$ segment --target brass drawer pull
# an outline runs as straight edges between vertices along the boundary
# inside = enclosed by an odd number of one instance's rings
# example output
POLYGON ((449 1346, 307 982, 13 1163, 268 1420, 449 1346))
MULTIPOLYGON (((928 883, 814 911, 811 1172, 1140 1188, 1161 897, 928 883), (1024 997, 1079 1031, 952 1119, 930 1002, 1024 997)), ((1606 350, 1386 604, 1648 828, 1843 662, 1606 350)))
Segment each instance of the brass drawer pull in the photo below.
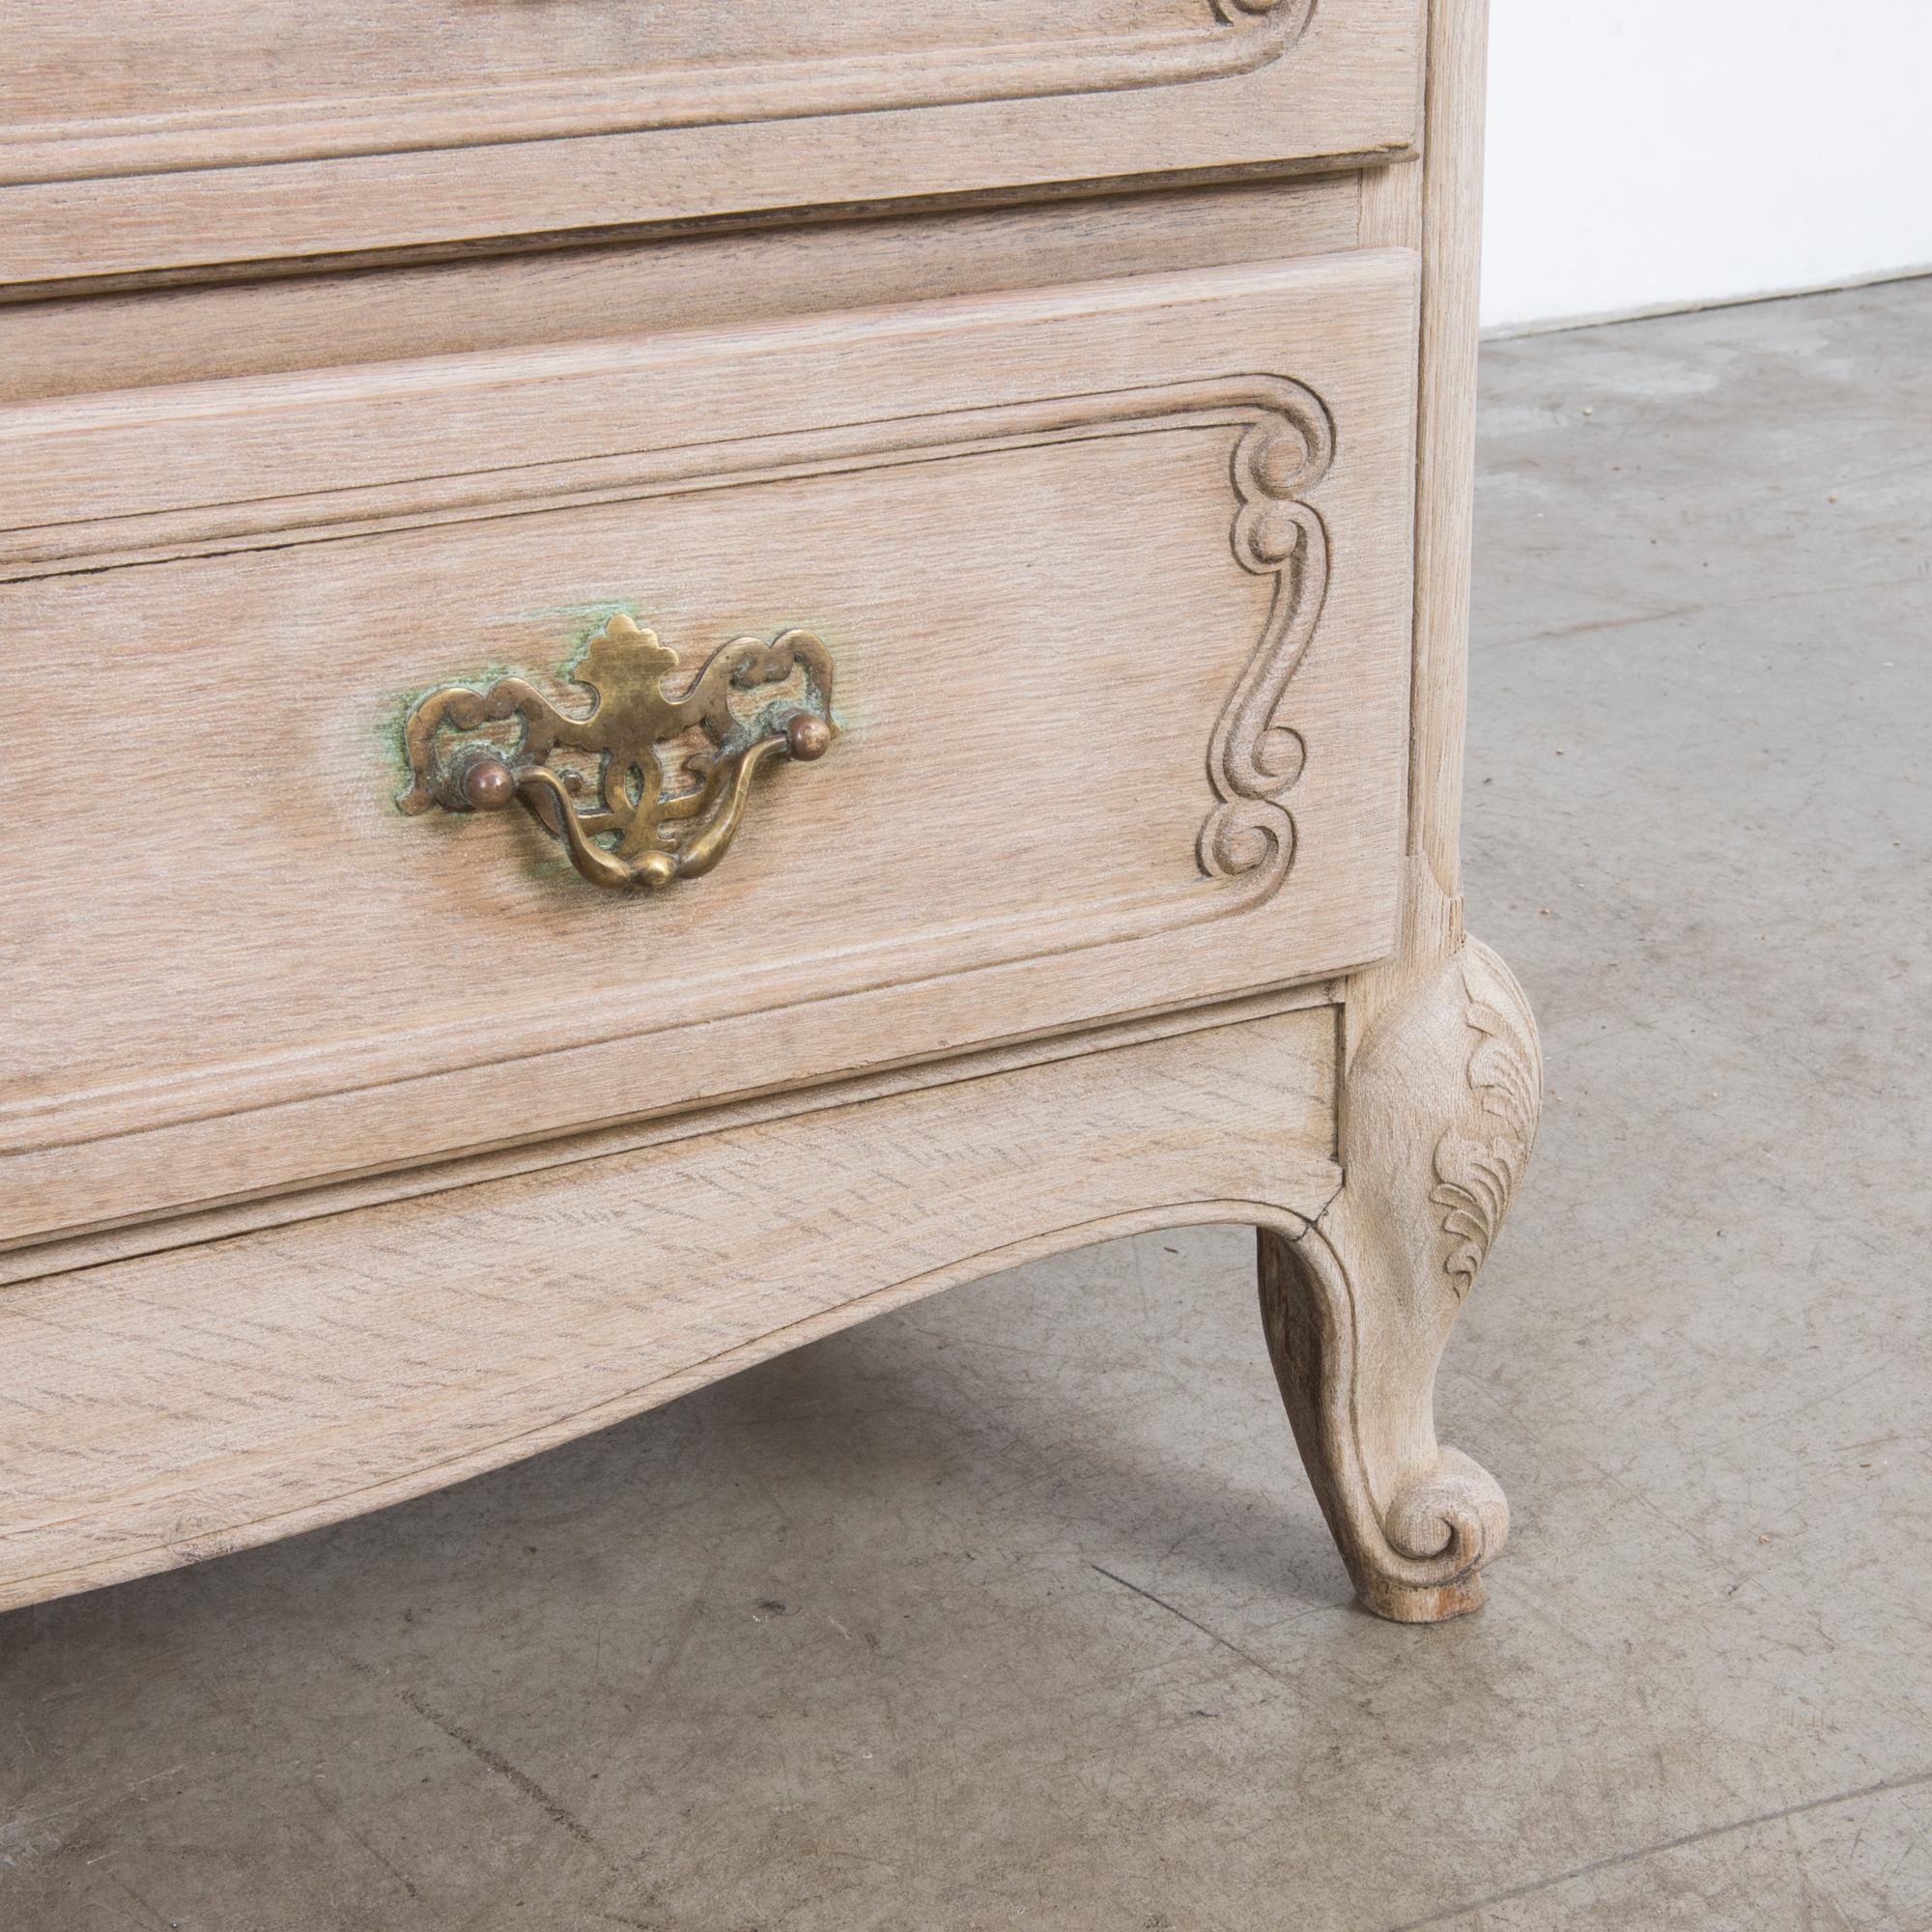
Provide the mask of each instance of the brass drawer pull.
POLYGON ((821 757, 838 733, 831 716, 832 664, 824 642, 805 631, 786 631, 769 643, 747 636, 723 645, 676 697, 666 696, 662 680, 678 667, 677 655, 619 612, 592 639, 571 678, 596 694, 592 709, 580 717, 558 710, 525 679, 505 676, 482 692, 466 685, 440 686, 415 703, 405 724, 405 746, 413 781, 396 801, 404 812, 499 810, 519 797, 546 830, 563 842, 578 872, 602 888, 656 888, 712 870, 729 848, 742 820, 758 766, 780 752, 800 762, 821 757), (713 746, 683 760, 695 785, 668 793, 660 747, 698 730, 713 746), (802 673, 805 695, 769 702, 748 721, 732 707, 730 694, 791 681, 802 673), (554 749, 585 753, 599 761, 593 803, 579 803, 585 780, 574 770, 554 771, 547 762, 554 749), (442 732, 469 733, 516 718, 522 734, 511 748, 474 737, 445 749, 442 732))

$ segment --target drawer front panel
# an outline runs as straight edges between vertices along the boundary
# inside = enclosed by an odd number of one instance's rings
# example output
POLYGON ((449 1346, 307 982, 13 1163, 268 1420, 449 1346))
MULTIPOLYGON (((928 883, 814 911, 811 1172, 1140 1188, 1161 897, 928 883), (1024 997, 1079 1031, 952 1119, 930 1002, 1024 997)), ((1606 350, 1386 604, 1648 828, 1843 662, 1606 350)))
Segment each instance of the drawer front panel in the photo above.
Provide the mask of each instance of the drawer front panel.
POLYGON ((37 279, 478 240, 483 236, 617 225, 1346 156, 1387 156, 1413 145, 1419 96, 1421 0, 1103 0, 1077 10, 1027 0, 926 11, 860 0, 807 7, 763 0, 719 5, 424 0, 348 14, 260 0, 201 0, 195 7, 33 8, 0 31, 0 278, 37 279))
POLYGON ((1379 955, 1390 943, 1406 754, 1415 289, 1413 258, 1392 250, 561 351, 143 391, 20 410, 0 420, 0 518, 10 528, 4 607, 16 743, 0 773, 0 810, 37 830, 11 868, 0 1168, 8 1239, 478 1149, 1327 974, 1379 955), (597 891, 525 813, 404 815, 403 717, 424 686, 516 673, 575 713, 590 699, 568 670, 621 611, 694 665, 724 639, 809 628, 832 652, 839 738, 822 763, 768 769, 718 870, 657 893, 597 891))

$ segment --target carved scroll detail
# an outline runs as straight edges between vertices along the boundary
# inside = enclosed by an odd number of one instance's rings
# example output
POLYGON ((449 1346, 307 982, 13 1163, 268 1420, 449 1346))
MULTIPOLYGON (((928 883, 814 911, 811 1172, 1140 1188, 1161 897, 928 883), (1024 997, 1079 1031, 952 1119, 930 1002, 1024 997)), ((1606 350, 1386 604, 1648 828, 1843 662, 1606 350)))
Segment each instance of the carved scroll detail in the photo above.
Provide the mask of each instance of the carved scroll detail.
POLYGON ((1328 534, 1320 514, 1301 498, 1326 475, 1334 451, 1333 422, 1321 399, 1301 385, 1283 382, 1273 408, 1247 427, 1235 451, 1232 478, 1240 506, 1231 534, 1235 556, 1245 570, 1274 579, 1273 596, 1261 641, 1214 728, 1208 750, 1208 777, 1221 802, 1204 822, 1197 852, 1208 876, 1246 880, 1264 897, 1285 879, 1294 857, 1295 825, 1283 801, 1302 775, 1306 749, 1298 732, 1277 721, 1277 709, 1314 634, 1325 599, 1328 575, 1328 534))
POLYGON ((1508 968, 1490 949, 1472 941, 1465 949, 1463 963, 1466 1024, 1479 1037, 1467 1063, 1467 1083, 1480 1114, 1475 1133, 1450 1128, 1436 1143, 1433 1164, 1437 1182, 1430 1200, 1445 1210, 1441 1226, 1452 1246, 1443 1265, 1463 1297, 1468 1293, 1507 1214, 1529 1160, 1541 1108, 1542 1067, 1540 1044, 1525 996, 1508 968))

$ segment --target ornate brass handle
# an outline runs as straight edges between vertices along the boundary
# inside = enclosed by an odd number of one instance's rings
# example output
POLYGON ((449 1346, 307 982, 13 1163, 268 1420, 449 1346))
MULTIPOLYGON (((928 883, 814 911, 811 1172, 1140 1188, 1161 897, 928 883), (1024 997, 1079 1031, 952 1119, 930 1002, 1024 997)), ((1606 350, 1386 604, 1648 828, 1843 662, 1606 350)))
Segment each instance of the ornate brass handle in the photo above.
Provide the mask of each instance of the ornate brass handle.
POLYGON ((525 679, 505 676, 484 690, 450 684, 428 693, 412 708, 404 731, 412 781, 396 801, 405 812, 498 810, 520 797, 544 829, 563 843, 580 874, 605 888, 659 887, 711 870, 724 856, 739 829, 757 767, 781 752, 799 761, 821 757, 838 731, 831 717, 832 665, 824 642, 805 631, 786 631, 769 643, 749 636, 725 643, 673 697, 662 686, 679 660, 655 635, 619 612, 591 640, 571 680, 590 688, 596 701, 581 716, 557 709, 525 679), (663 749, 669 741, 702 733, 698 748, 681 761, 693 784, 668 791, 663 749), (733 708, 730 694, 802 680, 803 695, 771 699, 748 719, 733 708), (598 761, 594 794, 580 804, 587 781, 576 769, 553 770, 547 761, 556 750, 582 752, 598 761), (478 736, 445 747, 442 732, 475 733, 515 719, 522 728, 513 746, 478 736))

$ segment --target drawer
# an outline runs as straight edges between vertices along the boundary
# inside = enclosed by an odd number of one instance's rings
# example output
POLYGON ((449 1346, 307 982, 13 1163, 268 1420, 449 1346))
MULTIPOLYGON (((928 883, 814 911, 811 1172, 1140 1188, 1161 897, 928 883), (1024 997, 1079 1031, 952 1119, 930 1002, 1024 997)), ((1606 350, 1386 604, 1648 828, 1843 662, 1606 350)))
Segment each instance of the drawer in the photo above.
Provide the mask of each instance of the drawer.
POLYGON ((548 1137, 1321 977, 1382 955, 1391 945, 1406 769, 1416 310, 1415 258, 1388 249, 530 352, 503 352, 79 397, 0 414, 0 579, 12 732, 0 790, 12 840, 0 954, 0 1238, 10 1241, 548 1137), (516 676, 576 719, 637 668, 636 623, 682 660, 661 696, 729 639, 822 639, 838 737, 818 761, 768 760, 717 868, 658 890, 600 890, 528 812, 410 811, 409 720, 427 688, 516 676))
POLYGON ((64 0, 0 17, 0 281, 30 282, 410 247, 467 248, 487 238, 620 228, 969 192, 1013 194, 1083 182, 1396 156, 1414 148, 1420 89, 1422 0, 1108 0, 1075 9, 1019 0, 923 10, 855 0, 803 7, 779 0, 693 5, 687 0, 397 0, 379 9, 320 9, 269 0, 94 6, 64 0))

